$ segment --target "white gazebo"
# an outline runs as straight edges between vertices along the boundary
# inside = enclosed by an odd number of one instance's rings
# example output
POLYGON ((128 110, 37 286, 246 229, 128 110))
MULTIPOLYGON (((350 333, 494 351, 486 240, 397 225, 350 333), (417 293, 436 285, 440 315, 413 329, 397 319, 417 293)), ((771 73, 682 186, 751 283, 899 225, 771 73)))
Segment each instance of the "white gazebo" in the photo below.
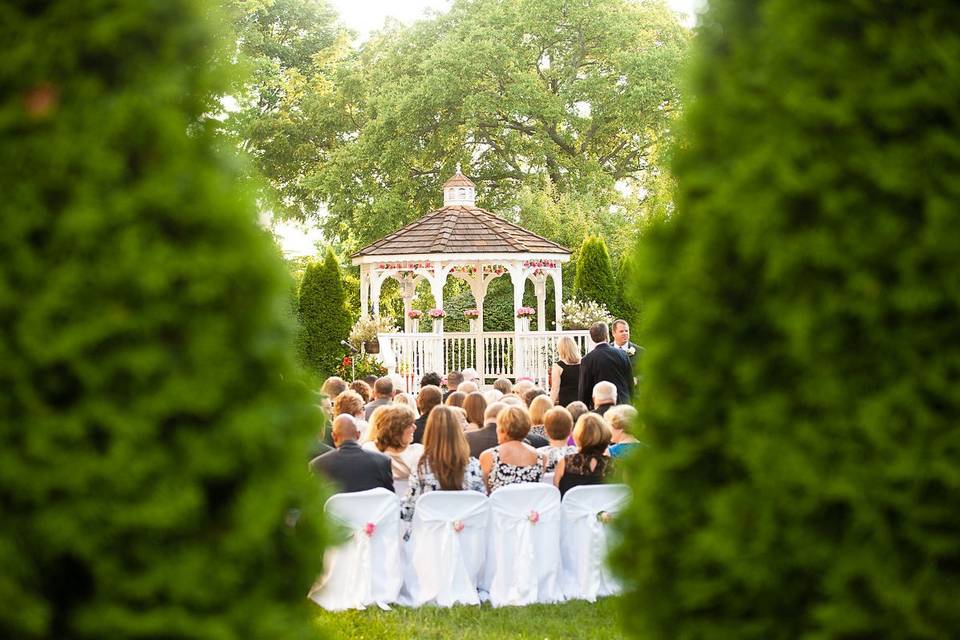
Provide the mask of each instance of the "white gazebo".
POLYGON ((404 303, 404 333, 379 335, 385 365, 391 370, 407 377, 409 386, 416 387, 422 374, 431 370, 440 373, 471 367, 477 369, 483 380, 495 376, 528 377, 544 384, 555 353, 555 344, 560 335, 572 335, 584 349, 592 346, 584 331, 546 331, 546 298, 548 278, 554 283, 555 327, 561 327, 562 287, 561 264, 570 260, 568 249, 511 223, 475 205, 476 185, 458 170, 443 186, 444 205, 352 255, 353 264, 360 266, 361 317, 379 316, 381 287, 389 277, 399 281, 404 303), (444 333, 442 317, 435 321, 426 316, 420 322, 408 317, 419 281, 428 282, 438 310, 443 310, 443 287, 451 275, 467 282, 477 305, 478 316, 471 324, 470 333, 444 333), (514 332, 483 332, 483 302, 491 280, 508 275, 514 287, 514 332), (533 282, 536 301, 536 331, 530 330, 528 317, 518 317, 527 279, 533 282), (419 322, 433 324, 429 332, 419 332, 419 322))

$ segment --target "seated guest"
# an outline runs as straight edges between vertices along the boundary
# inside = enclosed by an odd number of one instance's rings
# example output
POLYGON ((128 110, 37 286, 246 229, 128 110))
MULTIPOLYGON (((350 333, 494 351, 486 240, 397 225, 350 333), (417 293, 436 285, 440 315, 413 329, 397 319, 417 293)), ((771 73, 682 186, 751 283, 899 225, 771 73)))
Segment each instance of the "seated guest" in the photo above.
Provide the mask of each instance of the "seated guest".
POLYGON ((499 442, 496 433, 496 420, 501 410, 507 408, 507 405, 503 403, 492 403, 487 406, 484 413, 483 424, 481 429, 467 433, 466 437, 470 450, 470 456, 478 458, 483 451, 496 446, 499 442))
POLYGON ((489 404, 499 401, 504 397, 503 393, 496 389, 490 389, 483 392, 482 393, 488 405, 489 404))
POLYGON ((452 393, 447 396, 444 402, 446 406, 458 407, 462 407, 463 403, 467 396, 467 394, 459 390, 452 393))
POLYGON ((468 426, 466 431, 475 431, 481 429, 484 425, 484 413, 488 404, 483 393, 475 392, 468 395, 464 401, 463 408, 466 414, 468 426))
POLYGON ((553 472, 560 459, 577 451, 576 446, 568 445, 568 440, 571 435, 574 423, 569 412, 564 407, 555 407, 548 410, 544 417, 544 425, 549 442, 547 446, 540 447, 536 450, 546 459, 545 473, 553 472))
POLYGON ((401 499, 401 516, 403 520, 412 521, 416 502, 420 496, 431 491, 444 490, 450 491, 461 490, 486 491, 478 460, 469 455, 469 447, 455 415, 455 411, 449 407, 439 406, 432 411, 425 428, 423 453, 418 463, 411 471, 407 493, 401 499))
POLYGON ((457 417, 458 423, 463 431, 466 432, 468 425, 466 414, 465 410, 461 407, 447 407, 454 411, 455 416, 457 417))
POLYGON ((546 391, 539 387, 535 387, 525 392, 522 397, 526 405, 529 407, 532 403, 535 398, 544 395, 548 395, 546 391))
POLYGON ((553 403, 549 396, 545 395, 539 395, 533 399, 529 407, 529 415, 531 423, 531 433, 549 439, 544 428, 544 417, 547 411, 553 407, 553 403))
POLYGON ((479 459, 485 483, 491 493, 501 487, 514 484, 540 481, 544 472, 544 461, 534 447, 523 441, 530 429, 530 422, 526 412, 518 407, 510 407, 501 411, 497 417, 497 429, 498 445, 483 452, 479 459))
POLYGON ((619 405, 607 411, 604 416, 611 428, 612 434, 611 443, 608 449, 608 455, 614 458, 622 457, 631 451, 643 449, 646 445, 638 440, 632 433, 633 425, 637 424, 638 411, 629 405, 619 405))
POLYGON ((370 450, 375 449, 388 456, 392 462, 392 474, 394 480, 407 480, 411 470, 418 462, 423 452, 423 445, 412 443, 415 426, 413 412, 407 407, 395 404, 380 407, 375 411, 377 426, 377 432, 376 441, 365 444, 364 448, 370 450))
POLYGON ((373 395, 374 399, 365 405, 365 418, 369 421, 371 415, 376 408, 390 404, 394 396, 394 388, 393 381, 388 377, 380 377, 375 383, 373 387, 373 395))
POLYGON ((378 407, 371 415, 366 429, 358 440, 362 447, 369 450, 377 450, 375 446, 378 436, 380 419, 385 413, 377 411, 383 407, 378 407), (371 446, 367 446, 369 443, 371 446))
POLYGON ((500 376, 494 383, 493 388, 498 391, 503 395, 511 394, 513 390, 513 384, 508 378, 500 376))
MULTIPOLYGON (((361 397, 354 391, 348 389, 337 396, 333 402, 333 409, 334 417, 341 415, 349 415, 355 419, 355 425, 361 434, 365 433, 368 425, 364 417, 364 406, 361 397)), ((328 433, 329 437, 327 444, 333 446, 332 435, 328 433)))
POLYGON ((514 394, 509 395, 505 396, 500 401, 510 406, 514 406, 522 408, 527 410, 527 407, 523 400, 514 394))
POLYGON ((463 382, 464 379, 460 371, 455 370, 449 372, 446 377, 446 390, 444 393, 444 400, 451 393, 457 390, 459 384, 463 382))
POLYGON ((463 381, 473 382, 479 386, 481 382, 479 374, 475 368, 467 368, 463 369, 461 374, 463 381))
POLYGON ((597 383, 594 387, 592 395, 594 412, 602 416, 610 409, 617 404, 617 388, 613 383, 606 381, 602 381, 597 383))
POLYGON ((393 396, 393 403, 407 406, 414 412, 415 416, 420 417, 417 408, 416 400, 412 394, 408 393, 400 393, 393 396))
POLYGON ((439 387, 441 386, 441 380, 439 374, 435 372, 429 372, 424 374, 421 378, 420 383, 421 388, 425 386, 431 385, 439 387))
POLYGON ((527 392, 535 388, 536 385, 530 379, 520 379, 513 385, 512 394, 522 400, 527 392))
POLYGON ((338 396, 339 394, 348 389, 348 384, 341 378, 337 376, 328 377, 321 388, 321 393, 328 398, 332 400, 338 396))
POLYGON ((365 382, 372 388, 379 377, 373 374, 368 374, 361 379, 365 382))
POLYGON ((467 394, 475 392, 479 390, 478 386, 475 382, 471 381, 464 381, 457 386, 457 392, 467 394))
POLYGON ((363 450, 357 442, 359 435, 354 419, 349 414, 341 414, 335 418, 331 429, 333 442, 336 449, 314 458, 310 463, 311 470, 324 475, 335 483, 342 492, 355 492, 381 487, 394 491, 390 459, 382 454, 363 450))
POLYGON ((576 424, 580 416, 589 411, 589 409, 586 404, 580 401, 575 401, 566 405, 567 410, 569 411, 573 420, 574 424, 576 424))
POLYGON ((393 394, 395 395, 398 393, 407 393, 407 384, 404 378, 400 375, 396 373, 392 373, 387 376, 393 383, 393 394))
POLYGON ((422 443, 423 435, 427 419, 431 410, 442 403, 443 395, 439 387, 431 385, 421 388, 417 396, 417 406, 420 416, 415 420, 416 427, 414 435, 414 443, 422 443))
POLYGON ((367 383, 362 380, 354 380, 349 386, 350 389, 358 393, 365 404, 370 401, 372 393, 372 389, 367 383))
POLYGON ((580 417, 574 429, 573 435, 578 451, 561 459, 556 466, 554 484, 559 488, 561 496, 572 487, 584 485, 601 484, 612 466, 609 458, 604 455, 610 442, 611 430, 603 418, 595 413, 589 412, 580 417))

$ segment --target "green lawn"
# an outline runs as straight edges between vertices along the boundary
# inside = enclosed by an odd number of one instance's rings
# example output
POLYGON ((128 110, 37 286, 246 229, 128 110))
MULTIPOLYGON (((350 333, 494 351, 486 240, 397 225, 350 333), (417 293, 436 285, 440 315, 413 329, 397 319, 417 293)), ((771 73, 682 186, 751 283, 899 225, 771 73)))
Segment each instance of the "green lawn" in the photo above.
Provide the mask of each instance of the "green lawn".
POLYGON ((618 601, 614 598, 606 598, 593 603, 574 601, 553 605, 540 605, 494 609, 488 605, 480 607, 456 607, 448 609, 429 607, 414 609, 397 607, 390 611, 381 611, 375 607, 367 610, 335 613, 323 612, 318 616, 318 624, 327 638, 338 640, 378 639, 382 638, 424 640, 458 638, 464 640, 502 640, 508 638, 547 640, 561 639, 594 640, 614 640, 625 638, 619 627, 618 601))

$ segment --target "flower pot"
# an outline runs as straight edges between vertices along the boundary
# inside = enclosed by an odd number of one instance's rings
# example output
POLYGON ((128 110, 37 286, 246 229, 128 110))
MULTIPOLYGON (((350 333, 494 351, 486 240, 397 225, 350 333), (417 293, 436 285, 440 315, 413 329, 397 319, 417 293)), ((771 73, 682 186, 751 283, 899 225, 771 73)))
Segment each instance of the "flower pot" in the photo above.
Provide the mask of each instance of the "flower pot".
POLYGON ((475 333, 479 331, 479 318, 469 318, 469 330, 471 333, 475 333))
POLYGON ((433 319, 433 333, 443 333, 443 322, 442 318, 438 319, 433 319))
POLYGON ((420 330, 419 326, 420 322, 420 318, 412 318, 410 321, 411 333, 418 333, 420 330))
POLYGON ((365 352, 369 354, 380 354, 380 346, 378 338, 374 338, 374 339, 363 342, 365 352))
POLYGON ((528 317, 517 318, 518 326, 518 331, 529 332, 530 328, 530 318, 528 317))

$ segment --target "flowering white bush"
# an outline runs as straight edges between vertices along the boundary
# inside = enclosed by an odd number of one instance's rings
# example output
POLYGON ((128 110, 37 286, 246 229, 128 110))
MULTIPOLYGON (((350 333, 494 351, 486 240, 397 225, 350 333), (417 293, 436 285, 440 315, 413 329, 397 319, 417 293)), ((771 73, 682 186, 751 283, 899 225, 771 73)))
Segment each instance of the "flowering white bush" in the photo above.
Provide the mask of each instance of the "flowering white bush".
POLYGON ((373 340, 380 333, 392 333, 399 332, 399 328, 395 326, 392 319, 384 317, 374 317, 372 316, 365 319, 361 318, 355 323, 349 334, 348 341, 353 347, 359 349, 362 342, 373 340))
POLYGON ((579 300, 574 298, 565 302, 562 306, 562 313, 563 319, 562 324, 565 329, 587 329, 596 322, 602 322, 611 323, 613 319, 604 304, 589 300, 579 300))

